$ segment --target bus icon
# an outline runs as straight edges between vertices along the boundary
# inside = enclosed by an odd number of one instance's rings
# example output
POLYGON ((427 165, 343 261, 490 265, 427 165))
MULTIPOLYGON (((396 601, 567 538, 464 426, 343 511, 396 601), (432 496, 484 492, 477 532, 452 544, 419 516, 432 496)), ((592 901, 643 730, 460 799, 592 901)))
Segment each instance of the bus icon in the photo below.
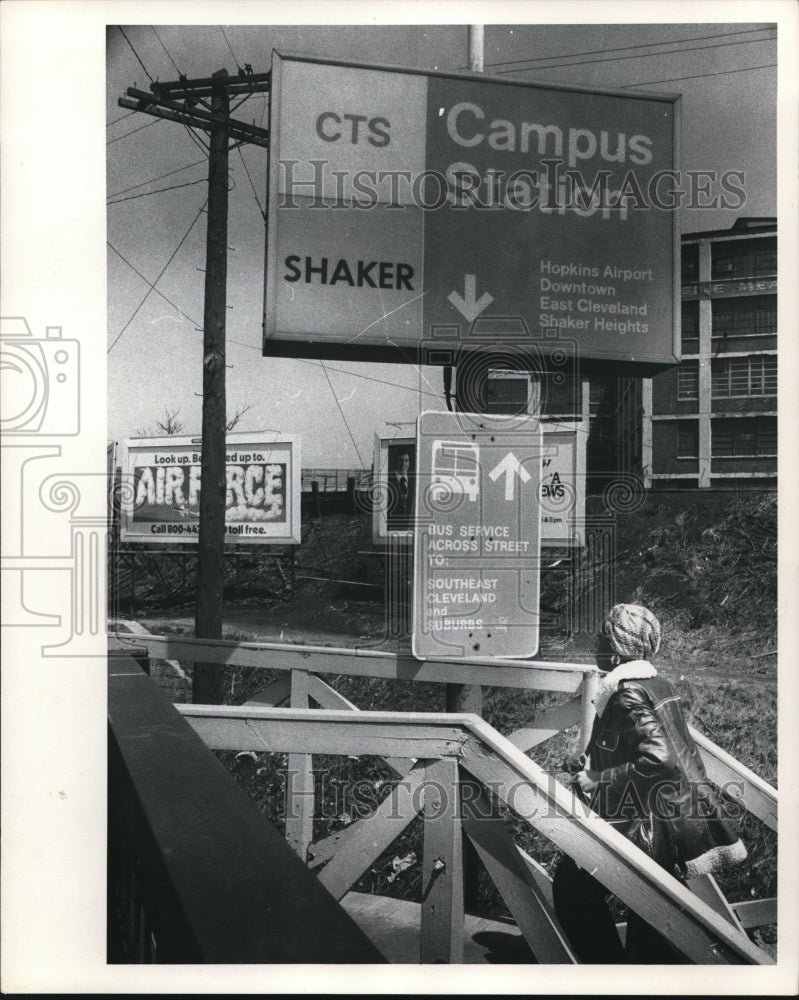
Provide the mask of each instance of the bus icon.
POLYGON ((458 441, 434 440, 432 448, 432 466, 431 499, 437 500, 456 495, 467 495, 470 501, 476 501, 479 490, 479 445, 464 443, 458 441))

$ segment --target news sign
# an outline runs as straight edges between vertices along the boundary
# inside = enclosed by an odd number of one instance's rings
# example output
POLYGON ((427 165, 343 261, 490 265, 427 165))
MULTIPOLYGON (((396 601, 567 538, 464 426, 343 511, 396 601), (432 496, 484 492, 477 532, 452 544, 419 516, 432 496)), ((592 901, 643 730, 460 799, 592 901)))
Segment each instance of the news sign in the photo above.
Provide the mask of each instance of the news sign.
MULTIPOLYGON (((129 439, 124 443, 122 501, 122 539, 131 542, 172 544, 197 542, 199 535, 202 451, 197 438, 168 436, 152 438, 129 439)), ((282 435, 278 438, 254 434, 230 434, 226 441, 225 544, 288 544, 300 542, 300 458, 298 437, 282 435)))
POLYGON ((576 546, 583 544, 578 534, 578 528, 585 522, 586 458, 587 432, 579 425, 543 423, 543 449, 539 498, 539 510, 542 547, 576 546))
POLYGON ((676 363, 675 314, 680 292, 674 265, 680 251, 673 195, 679 98, 542 85, 476 75, 451 75, 337 62, 273 53, 269 199, 264 354, 404 361, 428 358, 427 341, 457 346, 478 316, 501 329, 507 317, 519 317, 534 334, 554 328, 573 338, 582 357, 666 364, 676 363))

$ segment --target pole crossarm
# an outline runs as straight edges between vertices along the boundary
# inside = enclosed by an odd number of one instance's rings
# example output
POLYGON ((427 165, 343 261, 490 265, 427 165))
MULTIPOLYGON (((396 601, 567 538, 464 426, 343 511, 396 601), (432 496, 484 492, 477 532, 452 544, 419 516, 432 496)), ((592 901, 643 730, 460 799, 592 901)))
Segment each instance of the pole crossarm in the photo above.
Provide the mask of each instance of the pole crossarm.
MULTIPOLYGON (((216 81, 214 77, 201 78, 192 80, 182 77, 176 81, 157 82, 152 83, 150 88, 156 96, 163 92, 169 93, 172 97, 185 91, 188 96, 194 96, 198 90, 208 90, 209 94, 216 81)), ((235 76, 229 76, 227 85, 229 92, 269 92, 271 85, 271 70, 263 73, 257 73, 235 76)))
MULTIPOLYGON (((118 102, 119 106, 144 113, 159 118, 202 130, 210 133, 213 126, 210 113, 205 112, 206 117, 200 117, 200 113, 197 109, 176 111, 154 104, 145 104, 141 101, 120 98, 118 102)), ((269 148, 268 132, 255 126, 249 126, 231 119, 228 124, 230 137, 239 141, 269 148)))
MULTIPOLYGON (((127 93, 128 97, 138 102, 135 110, 146 111, 155 106, 190 116, 210 123, 213 119, 212 113, 190 105, 190 101, 183 104, 173 100, 159 99, 148 93, 135 88, 128 88, 127 93)), ((264 138, 268 138, 269 133, 267 129, 229 118, 229 125, 232 130, 246 131, 250 134, 264 138)))

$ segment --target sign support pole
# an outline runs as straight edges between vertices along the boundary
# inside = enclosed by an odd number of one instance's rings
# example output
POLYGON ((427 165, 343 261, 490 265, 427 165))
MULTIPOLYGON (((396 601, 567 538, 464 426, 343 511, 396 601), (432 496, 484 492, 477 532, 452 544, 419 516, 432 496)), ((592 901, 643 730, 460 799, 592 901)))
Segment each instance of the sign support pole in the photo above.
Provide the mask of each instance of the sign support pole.
MULTIPOLYGON (((468 685, 448 684, 446 691, 446 707, 448 712, 469 712, 482 716, 483 704, 483 696, 482 687, 478 685, 468 685)), ((484 25, 470 25, 468 29, 468 59, 470 71, 482 72, 484 68, 484 25)), ((457 408, 460 409, 460 401, 456 399, 457 408)))
MULTIPOLYGON (((466 910, 476 911, 480 908, 479 885, 479 877, 482 864, 476 849, 470 840, 464 836, 462 840, 463 888, 463 903, 466 910)), ((468 685, 446 684, 446 711, 457 713, 474 713, 482 718, 483 706, 483 690, 481 685, 468 685)), ((474 72, 484 72, 484 25, 470 25, 468 29, 468 61, 469 69, 474 72)), ((461 409, 460 401, 456 396, 456 408, 461 409)))

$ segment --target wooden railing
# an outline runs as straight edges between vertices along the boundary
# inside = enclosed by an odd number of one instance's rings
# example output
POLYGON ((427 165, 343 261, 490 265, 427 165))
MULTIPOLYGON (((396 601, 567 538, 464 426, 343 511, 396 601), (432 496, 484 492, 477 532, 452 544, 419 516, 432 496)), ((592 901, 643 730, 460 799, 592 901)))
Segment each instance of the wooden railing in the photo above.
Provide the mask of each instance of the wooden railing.
MULTIPOLYGON (((686 888, 574 798, 573 793, 525 756, 528 750, 570 727, 580 725, 583 742, 590 729, 598 672, 592 665, 510 660, 426 661, 386 651, 202 640, 178 636, 136 636, 153 657, 211 661, 232 666, 275 668, 287 671, 244 706, 176 706, 211 748, 288 753, 286 837, 299 856, 320 872, 320 881, 339 899, 421 811, 425 819, 421 961, 458 962, 463 944, 463 877, 460 846, 463 833, 473 843, 537 959, 542 962, 575 961, 552 911, 551 883, 543 867, 519 849, 499 820, 492 817, 487 789, 578 862, 595 872, 606 887, 652 924, 669 926, 669 937, 692 962, 770 964, 771 958, 751 942, 743 930, 776 922, 776 900, 756 900, 729 905, 711 876, 694 881, 686 888), (532 723, 504 738, 478 716, 361 712, 322 678, 320 674, 466 683, 562 692, 573 696, 539 715, 532 723), (323 840, 313 844, 313 753, 382 755, 401 779, 369 819, 360 820, 323 840)), ((777 791, 695 731, 710 780, 732 793, 745 809, 776 830, 777 791)))
POLYGON ((108 963, 162 963, 383 962, 381 954, 296 855, 131 657, 119 654, 109 656, 108 797, 108 963))
POLYGON ((742 928, 682 884, 576 799, 572 793, 479 717, 471 715, 278 709, 249 706, 180 705, 178 709, 211 749, 301 754, 377 754, 394 760, 411 757, 404 777, 370 817, 348 828, 318 879, 339 900, 420 812, 424 820, 424 844, 420 960, 424 962, 460 962, 463 948, 463 910, 462 831, 472 840, 538 962, 575 962, 552 911, 546 873, 533 860, 520 852, 494 811, 487 790, 603 882, 608 889, 651 924, 669 927, 669 939, 689 961, 700 964, 773 964, 769 956, 751 942, 742 928), (463 784, 477 780, 483 791, 463 797, 463 784))

